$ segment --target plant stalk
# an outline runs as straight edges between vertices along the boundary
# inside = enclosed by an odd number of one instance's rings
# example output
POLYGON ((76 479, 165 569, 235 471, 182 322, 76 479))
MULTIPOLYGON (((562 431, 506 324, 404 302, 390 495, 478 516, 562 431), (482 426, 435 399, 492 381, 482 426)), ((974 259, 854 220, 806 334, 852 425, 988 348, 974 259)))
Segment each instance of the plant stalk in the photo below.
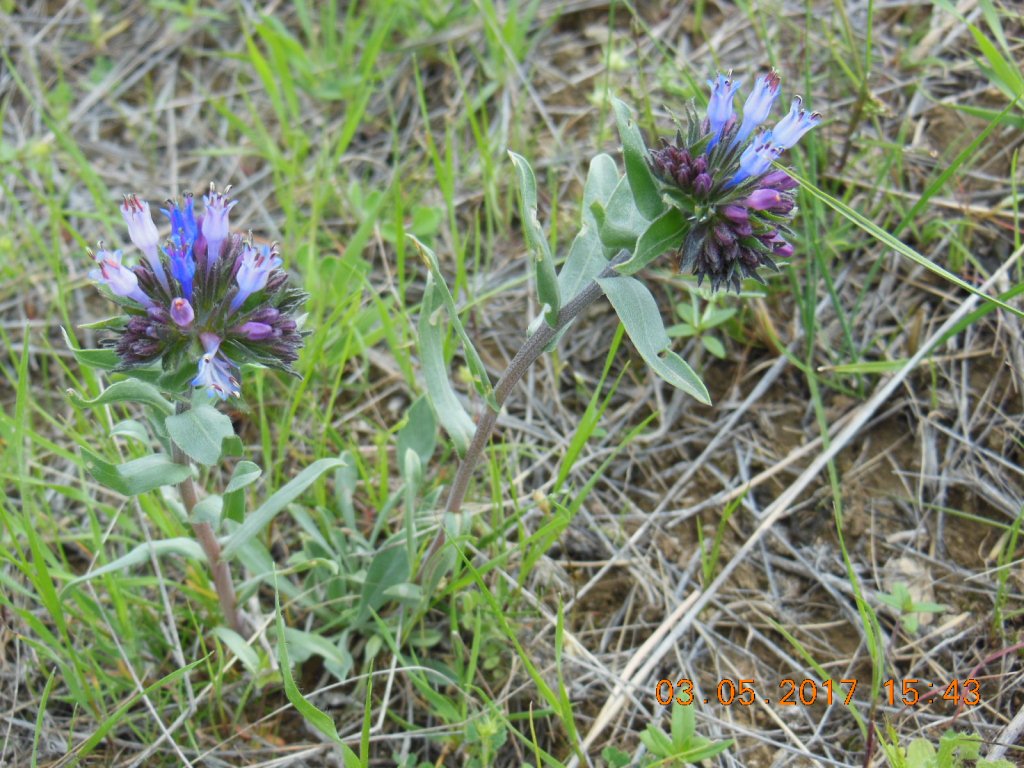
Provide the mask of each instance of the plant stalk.
MULTIPOLYGON (((494 392, 496 408, 486 407, 478 420, 472 440, 460 463, 445 506, 445 513, 456 513, 460 510, 474 470, 482 456, 495 426, 501 408, 516 385, 553 339, 584 310, 604 293, 596 280, 620 275, 614 268, 630 256, 629 251, 621 251, 598 276, 559 311, 557 325, 553 327, 544 322, 519 350, 495 385, 494 392)), ((442 547, 446 539, 443 525, 431 545, 426 556, 427 560, 442 547)))
MULTIPOLYGON (((221 558, 221 548, 213 527, 207 522, 190 522, 197 539, 207 558, 224 619, 234 631, 244 635, 245 630, 237 609, 237 599, 228 563, 221 558)), ((187 516, 191 521, 194 509, 198 501, 195 484, 190 474, 178 486, 187 516)), ((191 459, 176 445, 172 446, 172 457, 175 462, 191 468, 191 459)), ((176 413, 181 414, 189 409, 189 404, 180 402, 176 406, 176 413)))

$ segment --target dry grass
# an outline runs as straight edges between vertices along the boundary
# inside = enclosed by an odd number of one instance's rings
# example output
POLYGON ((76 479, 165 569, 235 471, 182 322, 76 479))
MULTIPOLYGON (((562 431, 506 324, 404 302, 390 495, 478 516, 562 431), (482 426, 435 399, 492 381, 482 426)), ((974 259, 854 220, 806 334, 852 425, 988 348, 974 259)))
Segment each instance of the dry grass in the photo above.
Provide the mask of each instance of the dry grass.
MULTIPOLYGON (((829 119, 797 166, 801 174, 922 254, 997 296, 1019 288, 1020 109, 1009 113, 944 185, 929 186, 989 123, 979 110, 1002 111, 1008 101, 981 72, 975 39, 956 17, 919 2, 861 3, 707 3, 698 29, 689 3, 539 3, 533 19, 520 7, 522 37, 493 29, 483 2, 431 11, 406 3, 367 73, 355 75, 382 4, 337 25, 355 52, 339 72, 323 39, 304 46, 277 92, 253 72, 255 8, 232 5, 2 3, 1 142, 0 314, 4 356, 4 603, 0 633, 0 765, 68 765, 68 750, 98 730, 98 713, 70 707, 61 678, 43 691, 54 664, 38 625, 54 628, 25 571, 31 560, 17 518, 34 515, 56 562, 80 573, 97 557, 85 534, 98 525, 106 542, 126 520, 137 538, 162 535, 140 505, 121 506, 85 479, 75 445, 105 439, 61 394, 94 383, 70 365, 58 329, 104 316, 85 278, 84 245, 117 232, 115 196, 134 189, 155 200, 218 180, 235 184, 240 225, 286 244, 289 266, 306 278, 320 357, 304 360, 305 388, 260 378, 266 417, 240 416, 242 434, 277 478, 288 477, 324 449, 354 449, 372 466, 418 387, 410 337, 424 274, 393 233, 399 197, 409 227, 414 205, 443 212, 430 236, 468 311, 467 323, 486 363, 500 374, 538 308, 528 288, 505 148, 532 158, 562 243, 569 241, 588 157, 616 146, 602 94, 617 91, 662 125, 716 66, 752 72, 771 63, 829 119), (372 308, 375 296, 392 302, 395 326, 382 328, 373 311, 326 320, 340 304, 372 308), (365 199, 375 189, 390 195, 374 210, 365 199), (26 374, 30 404, 17 396, 26 374)), ((695 681, 699 734, 737 741, 716 763, 724 766, 887 765, 879 741, 937 738, 948 727, 980 734, 987 756, 1024 760, 1021 547, 1017 537, 1024 500, 1021 318, 985 304, 924 270, 807 195, 793 267, 725 327, 726 359, 699 358, 715 405, 701 407, 652 377, 623 341, 601 382, 617 320, 598 307, 530 374, 502 416, 489 472, 481 469, 470 507, 486 532, 517 515, 507 537, 485 536, 474 549, 479 563, 505 556, 486 576, 530 659, 550 685, 564 681, 578 731, 576 744, 556 717, 539 716, 534 737, 559 765, 602 765, 606 745, 634 754, 639 732, 671 715, 654 700, 658 679, 695 681), (780 680, 858 680, 853 705, 779 706, 780 680), (549 518, 550 503, 569 504, 586 494, 558 545, 534 559, 526 545, 549 518), (597 386, 608 405, 560 490, 553 483, 597 386), (911 633, 881 600, 901 581, 916 601, 945 605, 911 633), (744 679, 772 701, 747 707, 714 703, 718 681, 744 679), (981 704, 960 709, 936 695, 948 682, 979 679, 981 704), (935 684, 927 704, 901 705, 901 680, 935 684), (896 680, 896 704, 871 685, 896 680)), ((252 692, 237 679, 224 690, 200 667, 180 709, 142 696, 84 765, 340 765, 273 691, 252 692), (219 706, 235 714, 228 724, 209 713, 219 706)), ((149 593, 148 638, 111 650, 115 629, 68 630, 95 667, 121 682, 107 710, 208 649, 193 619, 157 577, 130 589, 149 593)), ((377 765, 408 755, 439 766, 481 759, 461 723, 445 721, 390 658, 378 661, 371 743, 377 765)), ((471 711, 518 715, 545 705, 506 639, 488 633, 471 711)), ((363 701, 353 685, 336 688, 314 661, 303 666, 303 690, 349 734, 358 734, 363 701)), ((450 594, 423 623, 472 643, 474 634, 456 621, 462 597, 450 594)), ((689 295, 667 269, 646 276, 666 310, 689 295)), ((510 737, 492 759, 496 766, 538 761, 529 744, 510 737)), ((998 9, 1007 44, 1020 61, 1022 22, 1009 1, 998 9)), ((288 3, 261 8, 301 40, 301 18, 288 3)), ((299 548, 299 533, 283 523, 274 535, 286 552, 299 548)), ((965 0, 959 11, 983 29, 985 3, 965 0)), ((448 664, 463 646, 447 639, 432 650, 448 664)), ((356 502, 369 521, 376 513, 369 491, 356 502)), ((99 581, 92 599, 117 611, 99 581)), ((677 351, 692 362, 701 348, 692 342, 677 351)), ((398 485, 394 461, 383 487, 398 485)))

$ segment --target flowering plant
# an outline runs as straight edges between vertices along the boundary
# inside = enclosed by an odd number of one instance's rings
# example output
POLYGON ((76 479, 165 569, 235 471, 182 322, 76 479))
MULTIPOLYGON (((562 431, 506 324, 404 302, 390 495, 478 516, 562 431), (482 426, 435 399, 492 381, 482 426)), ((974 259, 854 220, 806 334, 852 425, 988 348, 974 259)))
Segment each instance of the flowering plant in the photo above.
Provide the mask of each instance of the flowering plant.
MULTIPOLYGON (((235 632, 244 630, 227 559, 253 544, 254 537, 286 504, 325 471, 341 465, 341 459, 323 459, 313 464, 246 516, 244 490, 261 476, 261 469, 251 461, 237 461, 223 493, 204 494, 196 487, 194 463, 212 467, 224 456, 241 456, 242 448, 229 417, 209 402, 241 397, 241 367, 249 363, 292 372, 304 335, 295 315, 306 295, 290 283, 276 244, 262 245, 229 229, 229 215, 236 202, 210 184, 202 215, 196 217, 193 196, 186 194, 182 203, 171 199, 163 210, 171 230, 162 244, 148 204, 132 194, 124 197, 121 209, 132 242, 142 254, 136 265, 130 267, 119 250, 108 250, 101 244, 90 256, 96 264, 89 276, 123 313, 90 326, 114 333, 96 350, 72 349, 81 364, 108 371, 117 379, 91 400, 71 392, 75 405, 86 408, 129 402, 144 406, 149 428, 132 419, 115 425, 112 435, 141 438, 145 445, 155 443, 162 449, 117 465, 85 450, 86 466, 98 481, 127 496, 137 495, 166 485, 176 485, 195 538, 176 538, 153 543, 156 553, 207 558, 224 619, 235 632)), ((85 579, 150 558, 150 545, 143 545, 78 579, 85 579)))
MULTIPOLYGON (((607 297, 641 357, 659 377, 706 404, 711 399, 700 377, 673 351, 654 296, 633 275, 667 252, 675 251, 679 268, 692 270, 700 284, 707 277, 713 290, 727 285, 739 292, 743 278, 762 280, 759 267, 779 269, 775 260, 793 255, 787 225, 795 213, 796 180, 772 165, 807 132, 821 121, 821 115, 805 111, 801 97, 794 98, 789 113, 771 129, 762 128, 779 94, 780 78, 773 70, 757 79, 738 119, 732 104, 739 83, 724 74, 709 82, 711 94, 706 117, 700 120, 691 106, 685 130, 650 151, 624 102, 613 100, 626 169, 621 175, 613 159, 604 153, 592 159, 584 189, 581 226, 559 271, 537 214, 537 188, 533 172, 525 158, 509 153, 518 173, 526 239, 533 256, 537 293, 544 310, 502 377, 493 386, 462 325, 433 253, 422 244, 418 245, 430 269, 420 326, 420 342, 428 393, 439 420, 452 437, 463 458, 449 493, 446 512, 454 516, 460 509, 474 467, 485 448, 502 404, 530 365, 572 324, 581 311, 602 295, 607 297), (443 336, 436 327, 436 314, 444 307, 463 345, 476 389, 488 405, 475 423, 455 395, 444 369, 443 336)), ((431 549, 438 552, 444 540, 443 529, 431 549)))

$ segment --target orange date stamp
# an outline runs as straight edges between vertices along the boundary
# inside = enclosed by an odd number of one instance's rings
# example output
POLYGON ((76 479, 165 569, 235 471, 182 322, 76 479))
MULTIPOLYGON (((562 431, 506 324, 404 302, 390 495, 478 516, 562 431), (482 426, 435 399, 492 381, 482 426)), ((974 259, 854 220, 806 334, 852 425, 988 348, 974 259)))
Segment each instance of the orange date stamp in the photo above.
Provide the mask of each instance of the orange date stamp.
MULTIPOLYGON (((675 680, 663 678, 655 686, 655 700, 664 707, 674 704, 685 706, 700 702, 707 704, 715 702, 723 706, 750 706, 757 701, 778 706, 811 706, 817 704, 850 706, 859 683, 856 679, 845 679, 841 681, 785 678, 777 684, 778 693, 773 696, 757 687, 753 679, 720 679, 715 687, 714 696, 700 697, 693 680, 686 678, 675 680)), ((954 680, 948 683, 936 683, 909 677, 901 680, 891 679, 882 682, 880 695, 891 706, 914 706, 926 704, 932 701, 947 701, 959 706, 973 707, 981 703, 980 685, 977 679, 954 680)))

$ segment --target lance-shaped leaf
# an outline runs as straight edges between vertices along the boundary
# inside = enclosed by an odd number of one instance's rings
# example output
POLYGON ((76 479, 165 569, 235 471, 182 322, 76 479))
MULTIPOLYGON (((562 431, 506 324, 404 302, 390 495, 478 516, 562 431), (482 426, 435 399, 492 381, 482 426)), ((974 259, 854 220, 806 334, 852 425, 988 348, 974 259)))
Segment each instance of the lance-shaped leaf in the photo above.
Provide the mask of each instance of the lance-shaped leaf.
POLYGON ((343 460, 339 458, 319 459, 304 470, 292 480, 269 497, 261 506, 251 513, 237 529, 228 536, 221 555, 226 559, 235 553, 250 540, 257 536, 268 523, 286 506, 293 501, 315 481, 324 472, 344 464, 343 460))
POLYGON ((109 563, 72 580, 65 585, 64 590, 81 583, 91 580, 108 573, 121 570, 149 562, 152 556, 161 557, 168 555, 174 555, 199 560, 203 559, 204 555, 202 548, 196 540, 186 537, 182 537, 142 543, 120 557, 109 563))
POLYGON ((545 319, 553 327, 557 326, 560 303, 559 288, 553 257, 545 234, 538 217, 538 201, 536 181, 532 168, 524 157, 510 151, 509 156, 516 168, 519 180, 521 216, 528 245, 534 257, 536 281, 539 302, 546 306, 545 319))
POLYGON ((225 518, 240 523, 244 520, 244 488, 256 481, 262 474, 261 468, 251 461, 243 460, 236 465, 231 478, 224 492, 224 508, 223 513, 225 518))
POLYGON ((486 400, 492 409, 499 410, 493 394, 493 387, 484 365, 469 337, 459 317, 457 308, 443 276, 435 253, 427 246, 412 235, 406 235, 414 245, 433 276, 443 304, 447 310, 451 324, 462 345, 468 366, 478 393, 486 400))
POLYGON ((627 178, 623 177, 605 204, 597 201, 591 204, 590 209, 598 223, 601 242, 609 249, 617 250, 622 249, 633 250, 640 235, 649 227, 650 221, 642 215, 638 209, 627 178))
POLYGON ((68 394, 74 405, 80 408, 89 408, 123 402, 134 402, 152 406, 165 415, 173 413, 174 407, 171 402, 164 398, 158 389, 152 385, 136 379, 127 379, 111 384, 97 397, 90 399, 84 398, 73 390, 68 390, 68 394))
POLYGON ((599 154, 591 162, 584 188, 581 228, 571 245, 568 255, 558 275, 561 296, 568 302, 607 266, 608 261, 604 253, 604 247, 598 234, 598 225, 590 205, 596 203, 605 206, 620 179, 614 160, 608 154, 599 154))
POLYGON ((123 464, 117 465, 108 462, 90 451, 82 449, 82 453, 85 458, 86 467, 98 482, 126 496, 134 496, 165 485, 176 485, 190 475, 190 469, 184 465, 175 463, 171 457, 165 454, 156 454, 129 461, 123 464))
POLYGON ((626 331, 640 355, 659 377, 705 404, 710 404, 709 394, 702 381, 687 363, 670 349, 671 341, 664 327, 661 316, 654 298, 643 284, 631 276, 600 278, 598 282, 621 320, 626 331))
POLYGON ((668 208, 664 213, 652 222, 637 240, 635 250, 630 258, 616 268, 621 274, 630 275, 635 273, 670 249, 678 248, 682 244, 685 234, 690 226, 682 212, 673 206, 668 208))
POLYGON ((475 424, 457 396, 453 388, 444 355, 444 332, 441 322, 444 300, 432 274, 428 274, 418 327, 420 355, 428 398, 441 424, 452 440, 459 455, 464 456, 475 430, 475 424))
POLYGON ((113 370, 121 364, 115 349, 84 349, 75 347, 65 328, 61 327, 61 332, 68 347, 79 364, 95 369, 106 370, 113 370))
POLYGON ((626 173, 636 206, 642 215, 649 220, 655 219, 664 211, 665 205, 655 179, 648 164, 648 150, 638 127, 632 118, 630 108, 622 100, 612 99, 623 150, 626 173))

